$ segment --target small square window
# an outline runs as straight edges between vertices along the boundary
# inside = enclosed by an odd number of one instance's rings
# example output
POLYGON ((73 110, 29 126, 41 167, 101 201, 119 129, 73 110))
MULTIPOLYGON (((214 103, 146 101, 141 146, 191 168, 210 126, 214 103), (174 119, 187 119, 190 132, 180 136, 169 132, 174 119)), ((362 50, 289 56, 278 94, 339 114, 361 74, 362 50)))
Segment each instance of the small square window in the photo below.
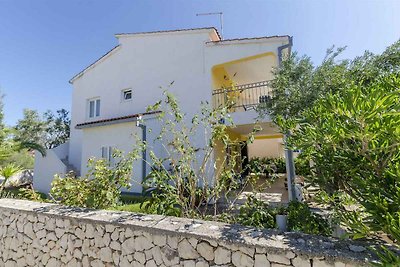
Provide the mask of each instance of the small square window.
POLYGON ((130 89, 126 89, 128 90, 123 90, 123 100, 126 101, 131 100, 132 98, 132 90, 130 89))

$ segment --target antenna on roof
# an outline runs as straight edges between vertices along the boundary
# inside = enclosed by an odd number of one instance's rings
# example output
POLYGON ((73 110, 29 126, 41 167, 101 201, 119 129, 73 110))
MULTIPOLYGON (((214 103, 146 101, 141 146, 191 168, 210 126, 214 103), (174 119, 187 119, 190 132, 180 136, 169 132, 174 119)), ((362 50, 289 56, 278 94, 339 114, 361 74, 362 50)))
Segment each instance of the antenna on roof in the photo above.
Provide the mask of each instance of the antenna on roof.
POLYGON ((221 39, 223 39, 223 12, 212 12, 210 13, 197 13, 196 16, 206 16, 215 15, 219 15, 220 19, 220 31, 221 39))

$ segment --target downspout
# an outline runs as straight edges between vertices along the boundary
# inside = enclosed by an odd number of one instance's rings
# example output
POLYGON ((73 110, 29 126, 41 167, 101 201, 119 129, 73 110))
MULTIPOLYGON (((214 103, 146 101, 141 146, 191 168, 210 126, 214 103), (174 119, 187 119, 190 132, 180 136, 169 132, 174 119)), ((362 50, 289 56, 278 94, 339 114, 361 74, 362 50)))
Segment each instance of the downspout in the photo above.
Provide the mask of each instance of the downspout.
MULTIPOLYGON (((146 177, 147 170, 147 150, 146 145, 142 152, 142 183, 146 177)), ((137 126, 141 128, 142 130, 142 141, 147 142, 147 128, 145 124, 141 124, 140 122, 141 118, 138 118, 137 122, 137 126)))
POLYGON ((282 59, 282 52, 283 50, 288 48, 289 51, 288 52, 290 56, 293 44, 293 38, 292 36, 288 36, 289 40, 288 44, 283 45, 278 47, 278 67, 281 67, 282 59))
MULTIPOLYGON (((296 174, 295 173, 295 168, 293 152, 291 149, 288 149, 286 141, 290 133, 284 133, 285 154, 286 162, 286 173, 287 177, 288 195, 289 201, 293 201, 297 199, 294 193, 294 182, 296 174)), ((282 64, 282 52, 284 49, 288 49, 288 52, 290 56, 293 44, 293 37, 289 36, 289 43, 278 47, 278 67, 280 68, 282 64)))

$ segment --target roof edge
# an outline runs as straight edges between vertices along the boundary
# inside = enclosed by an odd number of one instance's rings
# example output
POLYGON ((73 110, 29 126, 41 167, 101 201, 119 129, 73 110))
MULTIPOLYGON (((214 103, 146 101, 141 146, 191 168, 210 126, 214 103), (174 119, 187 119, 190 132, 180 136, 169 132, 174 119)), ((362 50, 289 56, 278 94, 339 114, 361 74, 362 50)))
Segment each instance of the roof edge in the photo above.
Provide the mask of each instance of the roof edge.
POLYGON ((181 32, 196 31, 213 30, 216 34, 218 36, 219 40, 223 40, 222 39, 218 31, 215 27, 203 27, 199 28, 191 28, 181 29, 169 30, 153 31, 145 32, 125 33, 118 33, 113 35, 117 38, 125 36, 138 36, 142 35, 159 34, 177 33, 181 32))
POLYGON ((137 121, 141 116, 145 116, 162 113, 160 112, 162 111, 153 111, 149 112, 146 112, 140 113, 124 116, 107 119, 97 120, 98 121, 93 121, 82 123, 77 124, 74 129, 83 129, 93 127, 98 127, 103 126, 120 123, 131 122, 137 121))
POLYGON ((71 84, 77 79, 81 77, 85 72, 92 68, 99 63, 104 60, 108 57, 119 48, 122 45, 118 44, 110 50, 95 61, 81 71, 70 79, 69 82, 71 84))
POLYGON ((216 41, 211 41, 205 43, 207 44, 227 44, 239 42, 253 41, 264 40, 274 39, 283 38, 291 38, 291 36, 289 35, 275 35, 273 36, 254 37, 244 38, 239 38, 227 39, 223 39, 216 41))

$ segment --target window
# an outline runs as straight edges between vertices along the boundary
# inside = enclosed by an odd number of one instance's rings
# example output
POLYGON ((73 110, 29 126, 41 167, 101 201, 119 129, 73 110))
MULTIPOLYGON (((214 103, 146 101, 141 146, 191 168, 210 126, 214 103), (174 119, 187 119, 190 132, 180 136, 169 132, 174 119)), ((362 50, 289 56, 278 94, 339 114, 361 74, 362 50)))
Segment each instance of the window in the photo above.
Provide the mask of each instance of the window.
POLYGON ((111 164, 113 160, 113 148, 108 146, 105 146, 101 148, 101 156, 102 158, 108 160, 111 164))
POLYGON ((122 93, 122 100, 124 101, 128 101, 132 99, 132 90, 130 89, 125 89, 127 90, 123 90, 122 93))
POLYGON ((91 99, 93 100, 89 100, 88 103, 89 106, 88 111, 89 118, 93 118, 101 116, 100 115, 100 99, 91 99))

